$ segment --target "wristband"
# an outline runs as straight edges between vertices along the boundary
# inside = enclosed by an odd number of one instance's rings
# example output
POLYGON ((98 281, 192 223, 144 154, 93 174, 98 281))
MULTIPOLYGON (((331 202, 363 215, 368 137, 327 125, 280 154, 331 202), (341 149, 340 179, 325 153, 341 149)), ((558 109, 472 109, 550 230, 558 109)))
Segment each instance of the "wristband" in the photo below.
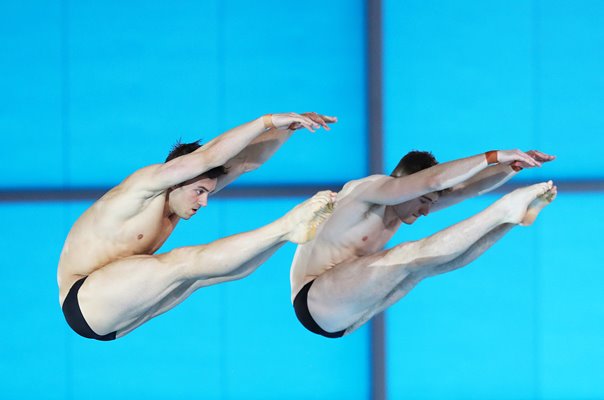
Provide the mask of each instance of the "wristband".
POLYGON ((493 150, 494 151, 489 151, 485 153, 487 164, 495 164, 498 162, 497 155, 497 151, 493 150))
POLYGON ((265 130, 266 129, 271 129, 275 128, 275 126, 272 120, 272 114, 265 114, 267 115, 263 115, 262 118, 265 130))

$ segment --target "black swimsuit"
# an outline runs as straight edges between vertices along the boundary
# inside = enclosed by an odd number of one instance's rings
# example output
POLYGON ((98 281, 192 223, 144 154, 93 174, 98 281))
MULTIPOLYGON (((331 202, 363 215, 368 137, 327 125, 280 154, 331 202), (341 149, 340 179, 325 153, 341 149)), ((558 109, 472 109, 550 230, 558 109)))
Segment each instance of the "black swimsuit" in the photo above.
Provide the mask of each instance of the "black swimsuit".
POLYGON ((62 309, 66 320, 70 327, 78 334, 87 338, 103 341, 110 341, 116 339, 116 331, 102 336, 95 333, 90 327, 84 318, 80 309, 77 295, 80 288, 86 279, 88 277, 84 277, 73 284, 69 291, 69 292, 63 303, 62 309))
POLYGON ((328 332, 322 329, 315 321, 310 313, 307 302, 308 292, 314 281, 314 279, 305 285, 298 293, 295 298, 293 304, 297 318, 305 328, 312 332, 329 338, 338 338, 344 336, 345 330, 334 332, 328 332))

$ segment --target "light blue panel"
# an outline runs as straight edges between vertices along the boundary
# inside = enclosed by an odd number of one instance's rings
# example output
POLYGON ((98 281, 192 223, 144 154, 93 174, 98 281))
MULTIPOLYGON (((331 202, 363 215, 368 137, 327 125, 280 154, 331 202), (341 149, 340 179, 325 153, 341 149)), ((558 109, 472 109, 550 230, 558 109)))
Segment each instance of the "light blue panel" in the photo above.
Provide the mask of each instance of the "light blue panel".
POLYGON ((66 209, 60 204, 5 204, 0 204, 0 219, 3 223, 3 235, 0 241, 0 251, 2 255, 2 277, 0 287, 4 300, 0 313, 2 328, 0 332, 0 385, 3 399, 66 399, 69 392, 68 373, 70 366, 66 356, 68 349, 64 328, 65 324, 58 301, 56 270, 64 234, 63 223, 66 209))
POLYGON ((557 176, 568 178, 604 178, 604 158, 590 154, 587 150, 604 147, 604 115, 602 111, 604 103, 604 26, 601 22, 604 18, 604 2, 596 0, 583 0, 574 2, 537 0, 540 18, 537 22, 537 50, 541 57, 538 61, 539 87, 539 142, 544 149, 550 149, 559 156, 559 162, 554 169, 557 176))
MULTIPOLYGON (((536 321, 537 300, 535 290, 539 258, 536 253, 537 229, 516 227, 468 267, 423 281, 387 313, 387 362, 389 398, 438 399, 446 398, 489 399, 535 398, 537 392, 536 321)), ((423 238, 475 214, 496 200, 497 196, 486 195, 420 219, 412 226, 403 226, 391 242, 391 246, 405 241, 423 238)))
MULTIPOLYGON (((124 337, 112 342, 99 342, 81 338, 69 330, 69 348, 67 353, 71 366, 70 383, 74 398, 101 399, 113 398, 188 399, 200 396, 209 399, 220 399, 223 394, 223 362, 224 345, 221 310, 224 306, 220 286, 203 289, 169 312, 156 318, 124 337)), ((175 247, 209 242, 217 237, 223 208, 215 205, 204 210, 193 220, 180 222, 174 233, 160 252, 167 251, 175 247)), ((85 209, 86 204, 79 204, 71 208, 70 220, 74 221, 85 209)))
POLYGON ((540 263, 539 307, 540 313, 540 344, 539 349, 541 394, 543 398, 573 399, 584 398, 604 398, 604 304, 603 300, 604 274, 602 259, 602 239, 601 230, 604 213, 602 209, 604 194, 566 194, 562 193, 540 221, 538 246, 540 263))
MULTIPOLYGON (((84 397, 94 399, 119 397, 172 398, 188 398, 200 396, 207 399, 244 398, 280 399, 331 398, 341 395, 353 399, 365 399, 368 394, 368 332, 366 328, 340 340, 329 340, 307 332, 296 320, 290 300, 289 271, 294 245, 288 244, 254 274, 243 280, 201 289, 176 308, 144 325, 125 337, 113 342, 96 342, 81 338, 69 330, 59 313, 60 325, 68 340, 64 348, 68 372, 64 378, 74 398, 84 397), (319 385, 298 385, 301 375, 319 385)), ((257 228, 277 218, 297 204, 295 200, 214 200, 190 221, 182 221, 160 252, 181 246, 208 243, 223 236, 257 228)), ((67 221, 70 225, 89 204, 79 203, 70 207, 67 221)), ((62 244, 63 231, 62 236, 54 245, 62 244)))
POLYGON ((0 135, 2 142, 0 157, 2 164, 0 171, 0 187, 57 186, 62 184, 64 159, 61 118, 61 3, 51 1, 19 2, 4 1, 0 3, 0 51, 2 58, 0 66, 0 135))
POLYGON ((70 184, 78 186, 107 185, 117 183, 136 169, 151 163, 163 162, 173 143, 181 136, 187 140, 212 137, 218 130, 218 110, 216 100, 218 93, 216 34, 218 25, 216 2, 182 1, 171 3, 156 0, 127 2, 115 1, 102 2, 88 1, 69 2, 70 118, 70 184))
MULTIPOLYGON (((225 382, 225 399, 367 399, 369 391, 369 332, 367 327, 341 339, 328 339, 309 332, 296 319, 290 297, 289 270, 295 249, 294 244, 286 244, 254 273, 245 279, 224 285, 226 296, 226 307, 222 310, 225 330, 225 351, 222 355, 226 373, 225 382)), ((242 200, 229 200, 224 222, 229 234, 257 228, 280 217, 301 200, 290 200, 246 199, 242 200)))
POLYGON ((302 6, 272 0, 250 1, 230 0, 221 3, 223 17, 219 29, 224 85, 224 128, 226 129, 266 113, 314 111, 339 117, 339 121, 330 132, 320 131, 314 135, 301 130, 261 169, 242 178, 241 184, 279 184, 295 182, 337 182, 358 177, 366 171, 365 140, 367 118, 366 111, 365 75, 366 71, 364 1, 341 0, 331 1, 309 0, 302 6))
POLYGON ((448 160, 463 155, 472 155, 492 149, 530 149, 536 146, 533 133, 533 110, 532 11, 531 2, 518 0, 510 1, 392 1, 384 1, 384 45, 385 167, 390 171, 405 153, 412 149, 432 150, 439 160, 448 160))

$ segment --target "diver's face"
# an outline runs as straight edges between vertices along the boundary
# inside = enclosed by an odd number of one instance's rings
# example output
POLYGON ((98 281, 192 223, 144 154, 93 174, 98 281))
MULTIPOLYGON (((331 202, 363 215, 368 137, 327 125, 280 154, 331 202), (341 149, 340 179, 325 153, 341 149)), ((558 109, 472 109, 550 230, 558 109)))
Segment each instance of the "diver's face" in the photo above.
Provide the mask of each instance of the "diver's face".
POLYGON ((202 176, 186 182, 170 191, 169 204, 171 211, 183 219, 188 219, 195 215, 200 208, 207 205, 209 195, 216 187, 217 179, 207 178, 202 176))
POLYGON ((413 224, 420 216, 427 216, 430 212, 432 206, 438 199, 438 194, 434 193, 429 193, 400 204, 394 207, 396 213, 402 222, 409 225, 413 224))

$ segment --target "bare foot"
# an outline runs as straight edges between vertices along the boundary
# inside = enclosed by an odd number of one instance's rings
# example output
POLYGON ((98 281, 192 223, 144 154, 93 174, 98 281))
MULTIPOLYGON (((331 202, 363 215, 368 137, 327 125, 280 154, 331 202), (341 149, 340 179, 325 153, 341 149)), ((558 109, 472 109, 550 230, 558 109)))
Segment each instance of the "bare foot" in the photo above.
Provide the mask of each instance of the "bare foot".
POLYGON ((539 196, 529 204, 528 208, 524 217, 520 223, 520 225, 524 226, 528 226, 533 224, 539 213, 556 198, 557 192, 557 188, 558 187, 554 186, 543 194, 539 196))
POLYGON ((503 197, 500 201, 500 205, 504 207, 506 215, 505 220, 510 223, 518 224, 522 223, 529 207, 538 197, 543 195, 553 188, 553 184, 552 180, 547 182, 541 183, 517 189, 503 197))
POLYGON ((288 225, 290 229, 287 239, 291 242, 299 244, 306 243, 314 238, 318 227, 330 216, 333 211, 336 193, 329 191, 320 191, 311 198, 302 203, 289 212, 285 217, 288 221, 288 225))

